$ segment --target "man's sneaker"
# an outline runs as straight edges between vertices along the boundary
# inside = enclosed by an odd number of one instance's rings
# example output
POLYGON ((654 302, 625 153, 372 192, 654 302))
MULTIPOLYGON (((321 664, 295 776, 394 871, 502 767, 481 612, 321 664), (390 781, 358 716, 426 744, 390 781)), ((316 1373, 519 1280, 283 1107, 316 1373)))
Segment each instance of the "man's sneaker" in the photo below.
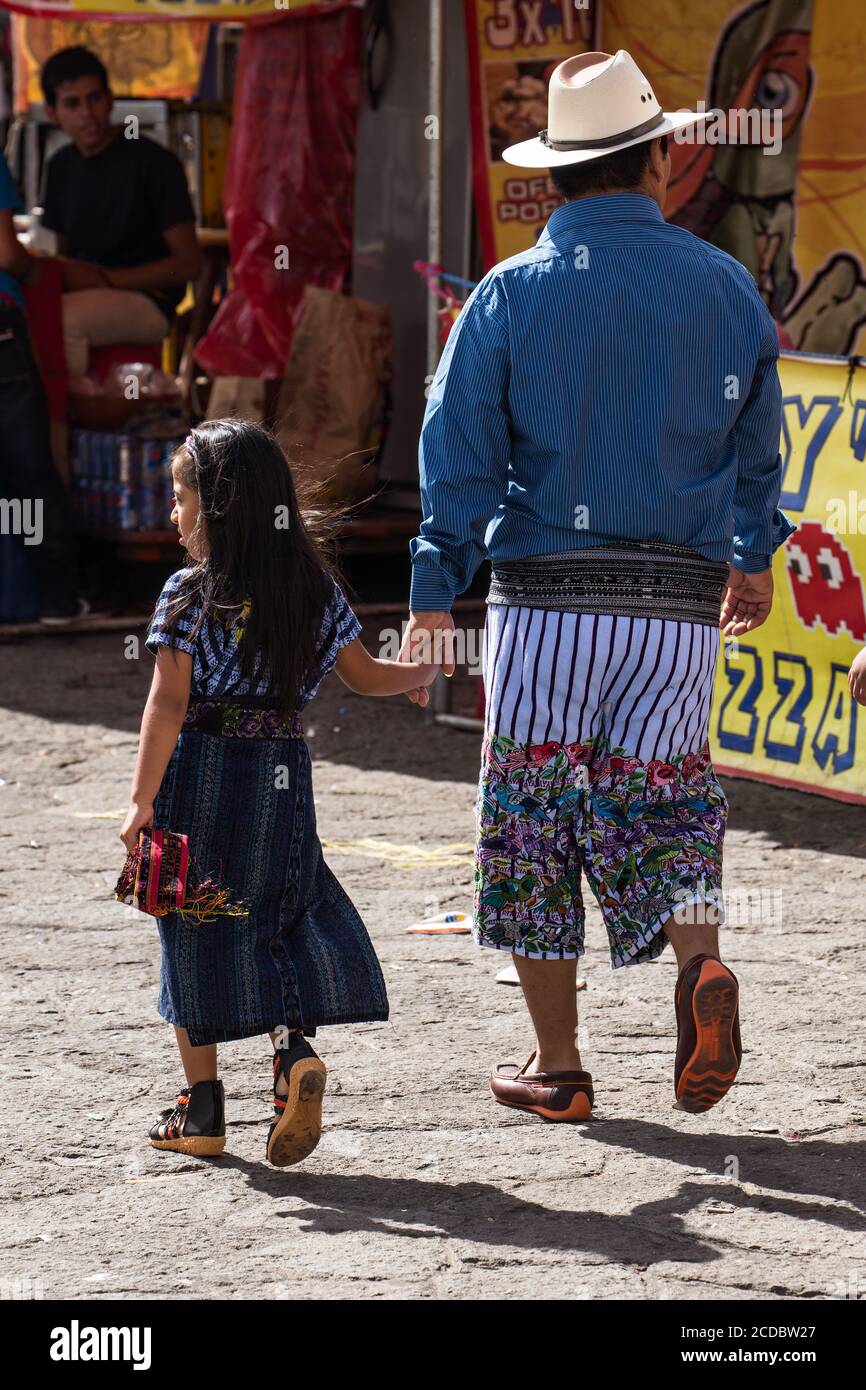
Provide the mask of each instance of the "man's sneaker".
POLYGON ((273 1085, 275 1121, 271 1124, 268 1134, 266 1152, 268 1160, 276 1166, 287 1166, 300 1162, 312 1152, 320 1141, 322 1129, 322 1105, 327 1073, 327 1068, 301 1033, 293 1033, 288 1047, 276 1050, 273 1059, 274 1081, 273 1085), (282 1073, 288 1086, 288 1094, 285 1098, 277 1094, 277 1082, 282 1073))
POLYGON ((200 1082, 178 1094, 175 1106, 150 1127, 148 1136, 153 1147, 204 1156, 213 1156, 222 1153, 225 1147, 225 1103, 223 1082, 210 1080, 200 1082))
POLYGON ((739 992, 737 978, 715 957, 700 953, 687 962, 679 973, 675 991, 675 1006, 678 1034, 674 1081, 676 1098, 683 1109, 695 1113, 706 1111, 723 1099, 732 1085, 740 1066, 742 1055, 738 1010, 739 992))

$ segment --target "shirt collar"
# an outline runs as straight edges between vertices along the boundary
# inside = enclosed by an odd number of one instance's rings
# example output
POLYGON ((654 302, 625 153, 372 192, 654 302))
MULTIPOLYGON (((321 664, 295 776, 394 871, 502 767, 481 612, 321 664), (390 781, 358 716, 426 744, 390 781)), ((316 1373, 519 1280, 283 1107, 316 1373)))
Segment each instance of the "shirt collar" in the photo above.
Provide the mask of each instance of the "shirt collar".
POLYGON ((600 223, 657 223, 665 221, 657 202, 647 195, 638 193, 597 194, 567 202, 553 211, 538 241, 537 245, 552 241, 556 234, 570 231, 585 225, 600 223))

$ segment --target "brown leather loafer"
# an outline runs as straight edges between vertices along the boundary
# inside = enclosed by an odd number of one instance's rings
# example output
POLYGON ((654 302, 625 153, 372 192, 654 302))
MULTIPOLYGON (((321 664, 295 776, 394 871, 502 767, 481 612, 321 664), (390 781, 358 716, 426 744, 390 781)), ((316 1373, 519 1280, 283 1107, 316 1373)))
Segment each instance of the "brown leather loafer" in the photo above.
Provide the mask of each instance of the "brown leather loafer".
POLYGON ((525 1075, 525 1071, 536 1056, 534 1051, 522 1067, 512 1064, 499 1064, 490 1076, 490 1089, 495 1099, 501 1104, 531 1112, 549 1121, 573 1123, 589 1120, 594 1100, 591 1074, 580 1070, 525 1075))
POLYGON ((678 1040, 675 1067, 675 1095, 682 1108, 693 1113, 706 1111, 723 1099, 732 1085, 740 1066, 742 1055, 738 1008, 739 998, 738 981, 731 971, 715 957, 699 953, 686 963, 678 976, 675 993, 678 1040))

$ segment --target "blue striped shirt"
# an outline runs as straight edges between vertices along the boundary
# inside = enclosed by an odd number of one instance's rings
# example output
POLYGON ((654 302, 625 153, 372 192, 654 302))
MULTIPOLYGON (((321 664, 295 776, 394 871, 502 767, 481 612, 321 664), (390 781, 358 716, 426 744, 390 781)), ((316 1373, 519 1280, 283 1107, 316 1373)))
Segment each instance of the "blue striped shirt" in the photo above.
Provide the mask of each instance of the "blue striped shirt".
POLYGON ((554 212, 535 246, 496 265, 472 292, 449 335, 430 390, 419 446, 423 524, 410 545, 412 568, 410 606, 413 611, 447 610, 487 555, 495 562, 630 539, 682 545, 751 573, 768 568, 774 551, 795 528, 777 509, 781 480, 781 399, 776 328, 749 272, 733 257, 664 219, 655 201, 642 193, 599 195, 566 203, 554 212))
MULTIPOLYGON (((169 632, 167 624, 170 603, 178 591, 187 571, 181 569, 168 578, 158 598, 144 645, 155 655, 160 645, 172 646, 192 655, 191 695, 196 698, 242 696, 273 696, 270 670, 259 660, 251 678, 241 677, 241 643, 246 613, 240 609, 224 609, 220 616, 208 614, 194 640, 192 634, 201 609, 191 604, 179 619, 176 632, 169 632)), ((361 623, 347 601, 340 585, 333 581, 333 595, 323 615, 318 636, 318 667, 305 676, 297 705, 299 711, 312 699, 325 675, 334 667, 339 651, 361 632, 361 623)))

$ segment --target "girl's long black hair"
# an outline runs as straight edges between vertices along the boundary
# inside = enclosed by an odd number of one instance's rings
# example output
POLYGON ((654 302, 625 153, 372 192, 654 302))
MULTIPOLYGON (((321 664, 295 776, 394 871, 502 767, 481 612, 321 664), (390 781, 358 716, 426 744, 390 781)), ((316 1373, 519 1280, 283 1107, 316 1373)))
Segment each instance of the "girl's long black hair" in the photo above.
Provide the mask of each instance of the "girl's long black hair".
POLYGON ((333 594, 333 581, 341 577, 323 547, 341 514, 337 507, 303 510, 290 467, 276 438, 259 425, 238 418, 204 422, 191 432, 192 450, 183 445, 176 452, 181 481, 199 494, 199 521, 205 539, 204 558, 192 562, 168 611, 168 629, 175 632, 181 615, 193 606, 202 609, 191 634, 193 641, 207 617, 237 622, 237 613, 224 612, 250 602, 239 648, 242 676, 252 680, 269 668, 274 702, 284 718, 296 711, 305 674, 314 670, 321 651, 319 636, 325 609, 333 594))

